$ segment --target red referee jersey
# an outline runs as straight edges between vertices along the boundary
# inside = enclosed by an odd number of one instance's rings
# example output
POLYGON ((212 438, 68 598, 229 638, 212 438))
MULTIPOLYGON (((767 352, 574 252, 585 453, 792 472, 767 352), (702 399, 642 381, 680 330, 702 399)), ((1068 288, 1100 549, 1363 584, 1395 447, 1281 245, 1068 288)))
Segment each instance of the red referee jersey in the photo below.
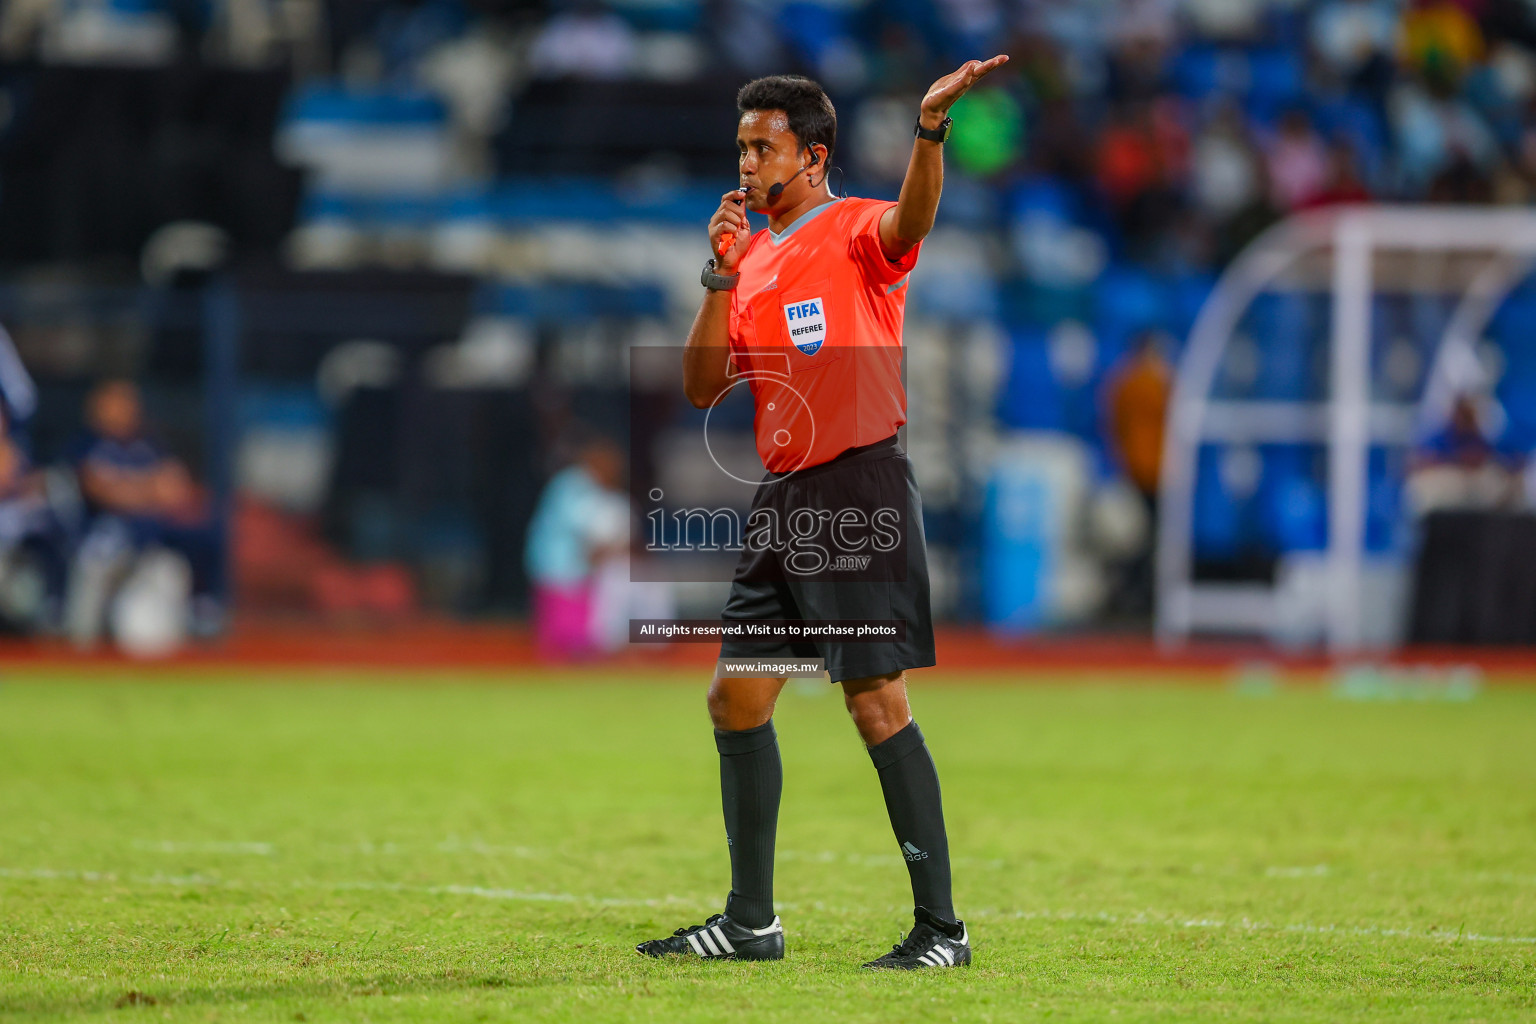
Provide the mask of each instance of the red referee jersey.
POLYGON ((878 235, 878 220, 895 203, 848 197, 813 208, 776 236, 770 229, 757 232, 740 264, 740 282, 732 293, 730 337, 736 373, 750 384, 755 404, 755 439, 765 468, 779 474, 829 461, 845 450, 889 438, 906 420, 906 398, 901 375, 902 339, 907 280, 918 259, 920 245, 894 263, 883 256, 878 235))

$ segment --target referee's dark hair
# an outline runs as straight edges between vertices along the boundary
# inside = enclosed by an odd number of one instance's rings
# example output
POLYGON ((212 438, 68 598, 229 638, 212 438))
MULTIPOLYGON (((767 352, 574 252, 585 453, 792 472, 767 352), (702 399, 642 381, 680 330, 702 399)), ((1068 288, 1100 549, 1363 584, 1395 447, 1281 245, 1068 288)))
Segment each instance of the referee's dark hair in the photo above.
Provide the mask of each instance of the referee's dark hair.
POLYGON ((827 148, 829 158, 835 146, 837 130, 836 114, 832 102, 819 84, 805 77, 796 75, 778 75, 760 78, 747 83, 737 93, 738 112, 781 110, 785 112, 789 129, 804 147, 820 144, 827 148))

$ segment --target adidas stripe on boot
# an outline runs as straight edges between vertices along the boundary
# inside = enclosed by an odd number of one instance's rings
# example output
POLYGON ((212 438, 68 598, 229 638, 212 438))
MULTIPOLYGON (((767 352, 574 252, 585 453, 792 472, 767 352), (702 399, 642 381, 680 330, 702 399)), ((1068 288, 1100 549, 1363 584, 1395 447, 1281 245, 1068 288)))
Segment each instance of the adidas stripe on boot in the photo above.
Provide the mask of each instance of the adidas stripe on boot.
POLYGON ((724 914, 710 916, 704 924, 676 930, 672 936, 643 942, 635 947, 638 953, 654 957, 693 954, 705 959, 746 960, 778 960, 784 958, 784 932, 779 918, 775 917, 769 925, 756 929, 734 921, 724 914))
POLYGON ((940 919, 924 908, 919 907, 914 911, 915 925, 906 938, 889 952, 862 966, 873 969, 910 970, 937 967, 954 967, 971 964, 972 952, 968 942, 968 932, 963 922, 950 922, 940 919))

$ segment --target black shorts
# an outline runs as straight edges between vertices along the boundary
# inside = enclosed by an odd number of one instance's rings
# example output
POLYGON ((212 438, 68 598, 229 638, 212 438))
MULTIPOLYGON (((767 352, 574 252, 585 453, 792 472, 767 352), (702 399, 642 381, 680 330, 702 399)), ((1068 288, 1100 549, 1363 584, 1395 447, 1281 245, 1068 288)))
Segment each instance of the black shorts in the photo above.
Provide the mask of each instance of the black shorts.
POLYGON ((883 675, 936 664, 921 499, 907 456, 894 438, 849 450, 826 463, 785 475, 769 474, 757 488, 747 522, 747 540, 722 617, 725 623, 772 620, 900 623, 903 635, 894 640, 862 641, 830 639, 755 641, 732 637, 722 643, 721 658, 822 658, 832 682, 883 675), (764 543, 764 524, 778 529, 778 543, 764 543))

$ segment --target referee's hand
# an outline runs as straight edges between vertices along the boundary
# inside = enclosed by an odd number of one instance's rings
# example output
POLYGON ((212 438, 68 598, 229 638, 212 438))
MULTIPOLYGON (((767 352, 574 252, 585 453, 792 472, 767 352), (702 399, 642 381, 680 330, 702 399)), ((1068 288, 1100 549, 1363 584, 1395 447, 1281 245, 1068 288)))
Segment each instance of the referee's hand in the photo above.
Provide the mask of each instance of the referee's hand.
POLYGON ((718 253, 721 235, 727 232, 733 232, 735 236, 734 243, 718 260, 717 270, 724 274, 736 273, 736 267, 745 254, 750 243, 751 233, 744 205, 745 196, 738 190, 732 190, 722 196, 721 204, 709 223, 708 231, 711 251, 718 253))
POLYGON ((986 61, 974 60, 968 61, 954 72, 935 81, 926 94, 920 108, 920 121, 926 129, 936 129, 943 120, 951 106, 984 77, 1008 62, 1009 56, 1000 54, 986 61))

